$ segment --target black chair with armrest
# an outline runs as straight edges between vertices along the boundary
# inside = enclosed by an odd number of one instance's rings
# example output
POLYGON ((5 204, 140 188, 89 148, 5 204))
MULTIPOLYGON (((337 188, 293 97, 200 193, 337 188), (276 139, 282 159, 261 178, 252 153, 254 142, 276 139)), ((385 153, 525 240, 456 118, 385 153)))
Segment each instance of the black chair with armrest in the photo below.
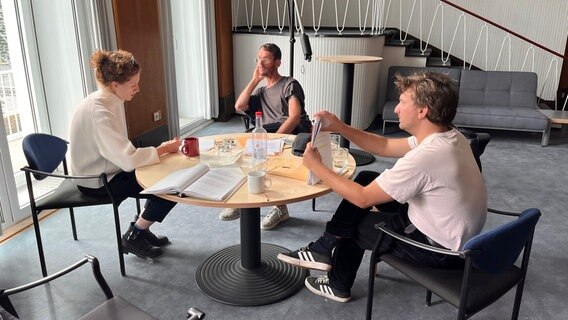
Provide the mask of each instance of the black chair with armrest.
MULTIPOLYGON (((0 290, 0 306, 12 316, 12 319, 18 319, 18 313, 9 298, 12 294, 17 294, 50 282, 68 274, 87 263, 91 264, 93 276, 103 292, 107 300, 88 313, 81 317, 80 320, 98 320, 117 319, 126 320, 130 319, 143 320, 156 320, 158 319, 146 313, 128 301, 119 296, 114 296, 111 290, 101 272, 98 258, 88 255, 84 258, 72 265, 51 275, 30 283, 15 288, 4 290, 0 290)), ((11 319, 4 313, 5 318, 11 319)))
MULTIPOLYGON (((65 208, 69 209, 73 238, 77 241, 77 233, 73 208, 98 205, 112 205, 113 211, 121 275, 125 276, 125 269, 121 238, 121 233, 118 206, 123 199, 118 199, 111 194, 108 188, 108 182, 106 174, 87 176, 75 176, 69 175, 66 160, 66 155, 68 147, 66 141, 56 136, 40 133, 33 133, 24 138, 22 143, 23 151, 28 164, 20 170, 24 171, 29 197, 33 223, 42 273, 44 277, 48 275, 45 259, 38 216, 42 211, 65 208), (92 196, 82 193, 73 182, 75 180, 96 179, 100 180, 107 190, 107 196, 92 196), (50 177, 63 180, 57 189, 42 198, 36 200, 32 180, 32 175, 37 181, 50 177), (60 164, 63 168, 63 174, 55 173, 60 164)), ((140 213, 140 200, 136 198, 137 212, 140 213)))
POLYGON ((495 210, 489 210, 494 213, 517 216, 518 218, 494 229, 483 233, 469 240, 464 246, 462 250, 454 251, 431 246, 414 241, 387 228, 383 225, 376 226, 381 233, 372 253, 369 274, 366 320, 372 318, 373 291, 377 262, 383 261, 409 278, 426 288, 426 305, 431 306, 432 292, 458 309, 457 319, 466 319, 496 301, 516 285, 516 294, 511 319, 517 319, 524 287, 535 227, 542 213, 537 209, 527 209, 520 214, 516 214, 495 210), (443 269, 419 266, 405 261, 391 254, 378 252, 385 235, 392 237, 396 241, 401 241, 419 248, 446 255, 457 256, 465 260, 463 269, 443 269), (523 253, 519 267, 514 264, 522 251, 523 253))

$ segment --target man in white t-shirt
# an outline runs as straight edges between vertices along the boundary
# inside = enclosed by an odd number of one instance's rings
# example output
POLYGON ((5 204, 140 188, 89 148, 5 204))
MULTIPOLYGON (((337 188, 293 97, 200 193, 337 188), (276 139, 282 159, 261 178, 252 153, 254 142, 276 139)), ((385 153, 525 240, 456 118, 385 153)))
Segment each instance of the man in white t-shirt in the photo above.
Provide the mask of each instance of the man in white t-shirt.
MULTIPOLYGON (((319 239, 296 251, 277 255, 280 260, 305 268, 328 271, 328 276, 306 278, 305 285, 313 293, 340 302, 348 302, 351 297, 351 289, 365 249, 371 249, 378 236, 378 231, 372 226, 378 222, 385 222, 386 226, 417 241, 453 250, 461 249, 466 242, 481 231, 486 219, 487 199, 484 181, 473 155, 468 140, 450 124, 456 113, 458 98, 457 84, 445 74, 423 72, 404 77, 397 75, 395 82, 401 94, 395 112, 399 118, 399 127, 412 135, 408 138, 387 138, 353 128, 339 121, 334 115, 327 112, 320 112, 315 115, 323 120, 324 130, 337 132, 363 149, 383 157, 396 157, 400 158, 391 169, 387 169, 381 174, 364 170, 352 181, 335 173, 322 164, 320 154, 309 145, 304 154, 304 164, 318 176, 327 185, 344 198, 331 220, 327 223, 325 232, 319 239), (375 206, 379 212, 370 211, 375 206)), ((381 249, 413 263, 426 266, 453 268, 463 265, 463 260, 456 257, 449 257, 423 250, 392 240, 387 235, 381 249)))

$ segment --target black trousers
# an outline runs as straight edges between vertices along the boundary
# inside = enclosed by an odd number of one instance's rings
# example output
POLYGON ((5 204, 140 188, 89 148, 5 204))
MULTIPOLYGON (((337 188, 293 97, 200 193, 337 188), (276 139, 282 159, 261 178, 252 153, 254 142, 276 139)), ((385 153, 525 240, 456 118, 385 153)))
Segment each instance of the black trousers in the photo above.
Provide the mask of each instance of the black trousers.
MULTIPOLYGON (((113 177, 109 182, 110 191, 116 198, 119 204, 127 198, 142 198, 147 199, 142 217, 148 221, 161 222, 176 204, 175 202, 169 201, 153 195, 139 194, 143 189, 137 182, 134 171, 130 172, 122 172, 113 177)), ((106 195, 107 193, 104 186, 96 189, 78 186, 80 191, 86 194, 94 196, 99 196, 106 195)))
MULTIPOLYGON (((326 231, 337 236, 341 237, 333 253, 332 260, 332 268, 328 275, 332 286, 341 291, 349 293, 353 284, 365 250, 372 250, 379 236, 379 231, 374 227, 376 223, 384 222, 387 227, 398 233, 403 234, 405 230, 411 223, 408 218, 408 205, 392 202, 376 206, 381 212, 371 212, 369 208, 360 208, 350 202, 343 200, 330 221, 326 224, 326 231)), ((398 257, 420 265, 450 268, 457 268, 463 266, 463 260, 457 257, 446 256, 417 248, 394 240, 386 235, 381 247, 381 252, 388 252, 398 257)), ((353 181, 365 186, 372 182, 378 177, 380 173, 369 171, 361 171, 353 181)), ((405 236, 425 244, 429 244, 428 238, 417 229, 405 236)))

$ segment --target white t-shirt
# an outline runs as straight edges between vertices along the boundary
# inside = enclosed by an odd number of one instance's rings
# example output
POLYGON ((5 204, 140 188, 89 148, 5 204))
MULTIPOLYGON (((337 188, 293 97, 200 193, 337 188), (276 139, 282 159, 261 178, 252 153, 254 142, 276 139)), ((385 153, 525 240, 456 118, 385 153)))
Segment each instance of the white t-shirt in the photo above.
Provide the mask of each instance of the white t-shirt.
POLYGON ((487 197, 484 181, 474 158, 469 142, 458 130, 454 129, 449 131, 430 135, 418 145, 415 137, 409 137, 408 142, 412 150, 397 161, 393 168, 385 170, 376 180, 379 186, 396 201, 409 204, 408 217, 417 229, 434 241, 447 248, 454 250, 461 249, 466 242, 481 231, 486 219, 487 197))
MULTIPOLYGON (((92 93, 83 100, 76 109, 72 118, 70 126, 70 170, 72 175, 98 175, 105 172, 109 180, 121 171, 132 171, 136 168, 147 165, 158 163, 159 159, 157 151, 155 147, 135 148, 128 138, 123 101, 107 89, 102 89, 92 93)), ((78 180, 73 181, 78 185, 91 188, 99 188, 103 185, 96 179, 78 180)))

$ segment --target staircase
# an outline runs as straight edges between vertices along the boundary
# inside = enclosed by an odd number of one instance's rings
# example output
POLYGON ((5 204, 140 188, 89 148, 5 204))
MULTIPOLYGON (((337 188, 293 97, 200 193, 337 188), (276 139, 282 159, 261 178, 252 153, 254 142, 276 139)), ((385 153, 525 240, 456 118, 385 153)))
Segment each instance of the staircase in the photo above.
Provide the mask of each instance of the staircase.
MULTIPOLYGON (((422 43, 422 48, 426 47, 426 44, 418 39, 407 33, 405 40, 401 42, 400 30, 395 28, 386 28, 383 33, 385 36, 385 47, 405 47, 405 57, 413 57, 426 59, 425 66, 430 67, 463 68, 464 61, 453 56, 447 57, 447 53, 443 51, 443 56, 447 58, 446 63, 442 59, 442 51, 439 49, 434 47, 430 44, 424 52, 420 49, 422 43)), ((480 69, 472 65, 471 69, 476 70, 480 69)))

